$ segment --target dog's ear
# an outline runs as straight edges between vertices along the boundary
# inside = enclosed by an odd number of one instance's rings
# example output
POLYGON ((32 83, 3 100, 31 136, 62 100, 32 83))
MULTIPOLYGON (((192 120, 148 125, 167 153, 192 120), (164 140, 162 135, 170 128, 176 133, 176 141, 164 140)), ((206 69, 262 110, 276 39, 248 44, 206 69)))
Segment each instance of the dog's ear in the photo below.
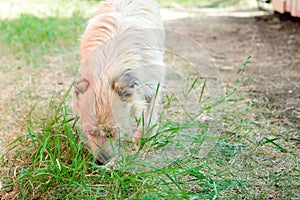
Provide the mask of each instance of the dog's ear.
POLYGON ((88 80, 87 80, 83 78, 78 78, 74 83, 74 87, 76 95, 77 94, 81 93, 82 94, 86 92, 89 86, 89 84, 88 80))
POLYGON ((133 95, 136 89, 136 87, 140 85, 140 81, 136 78, 129 74, 125 74, 116 79, 112 84, 112 89, 119 95, 121 100, 124 101, 130 101, 130 99, 133 95))

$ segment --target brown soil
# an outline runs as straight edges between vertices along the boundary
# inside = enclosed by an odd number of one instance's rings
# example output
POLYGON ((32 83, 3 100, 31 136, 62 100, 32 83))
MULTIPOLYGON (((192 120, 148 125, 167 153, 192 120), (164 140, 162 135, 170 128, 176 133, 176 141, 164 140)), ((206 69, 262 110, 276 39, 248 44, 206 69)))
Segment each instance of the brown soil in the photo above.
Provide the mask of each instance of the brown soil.
POLYGON ((221 16, 217 17, 211 16, 202 16, 171 21, 166 21, 166 27, 172 29, 179 31, 192 38, 205 48, 223 77, 223 81, 236 77, 237 71, 245 61, 248 56, 252 56, 251 63, 247 68, 247 75, 253 78, 254 81, 243 87, 245 91, 251 99, 266 103, 272 111, 270 118, 273 118, 274 122, 283 126, 287 126, 297 132, 297 136, 299 139, 300 113, 300 23, 294 19, 281 21, 277 15, 265 13, 267 15, 246 17, 239 17, 221 16), (252 92, 248 92, 251 87, 252 92))

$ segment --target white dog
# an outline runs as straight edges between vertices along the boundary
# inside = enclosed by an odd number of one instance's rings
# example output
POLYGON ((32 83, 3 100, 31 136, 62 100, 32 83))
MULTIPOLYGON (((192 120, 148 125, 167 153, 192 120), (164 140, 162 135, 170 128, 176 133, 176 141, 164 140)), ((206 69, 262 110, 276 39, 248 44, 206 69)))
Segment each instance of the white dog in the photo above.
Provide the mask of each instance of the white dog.
POLYGON ((108 0, 103 2, 100 8, 94 17, 90 20, 81 40, 81 67, 79 71, 79 77, 74 84, 75 94, 74 101, 74 105, 81 120, 83 131, 89 142, 92 152, 99 162, 103 164, 107 163, 119 148, 119 140, 129 138, 138 143, 146 130, 156 122, 158 93, 157 95, 157 88, 159 84, 163 85, 166 66, 163 61, 164 31, 160 16, 158 3, 154 0, 108 0))

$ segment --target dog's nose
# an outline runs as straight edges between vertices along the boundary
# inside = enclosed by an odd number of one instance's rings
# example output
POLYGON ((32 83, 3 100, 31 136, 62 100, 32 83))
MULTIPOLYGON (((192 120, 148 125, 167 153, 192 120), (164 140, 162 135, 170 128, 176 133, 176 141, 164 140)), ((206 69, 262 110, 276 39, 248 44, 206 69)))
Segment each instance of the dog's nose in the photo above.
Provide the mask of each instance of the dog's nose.
POLYGON ((110 160, 110 156, 106 153, 104 152, 102 152, 97 155, 96 163, 99 165, 105 165, 110 160))

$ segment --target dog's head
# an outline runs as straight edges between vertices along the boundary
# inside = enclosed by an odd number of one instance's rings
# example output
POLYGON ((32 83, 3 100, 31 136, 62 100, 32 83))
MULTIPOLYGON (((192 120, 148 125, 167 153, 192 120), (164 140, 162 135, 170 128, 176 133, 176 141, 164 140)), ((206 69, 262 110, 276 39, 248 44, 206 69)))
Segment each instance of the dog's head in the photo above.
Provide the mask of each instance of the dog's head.
POLYGON ((74 88, 75 94, 74 101, 74 105, 81 120, 83 132, 88 141, 93 154, 100 163, 105 164, 119 149, 120 141, 131 137, 136 130, 137 126, 137 116, 143 111, 145 103, 143 99, 139 98, 137 91, 140 85, 140 81, 135 77, 129 73, 126 73, 111 79, 109 78, 114 76, 105 75, 97 77, 98 76, 87 76, 78 78, 74 83, 74 88))

